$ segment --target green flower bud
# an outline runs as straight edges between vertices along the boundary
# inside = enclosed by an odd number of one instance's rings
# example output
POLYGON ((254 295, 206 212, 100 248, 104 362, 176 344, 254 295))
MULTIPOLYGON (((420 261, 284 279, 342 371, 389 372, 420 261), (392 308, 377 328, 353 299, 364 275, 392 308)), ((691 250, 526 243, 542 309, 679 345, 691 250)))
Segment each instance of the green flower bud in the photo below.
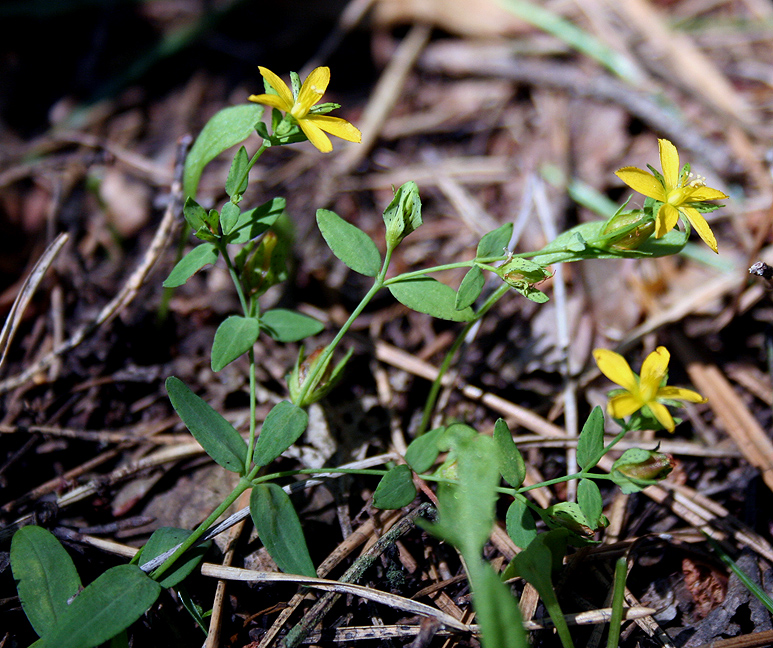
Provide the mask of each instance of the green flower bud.
POLYGON ((422 224, 421 211, 421 202, 418 188, 415 182, 409 181, 400 187, 395 194, 394 198, 382 214, 386 228, 386 241, 389 249, 393 249, 408 235, 422 224))
POLYGON ((604 239, 603 245, 608 249, 625 250, 631 250, 636 249, 653 234, 655 227, 655 220, 651 215, 641 210, 632 211, 615 214, 606 224, 602 232, 604 239))
POLYGON ((330 366, 331 355, 326 359, 324 368, 318 369, 325 347, 320 346, 311 353, 308 357, 304 357, 304 349, 301 347, 295 366, 292 371, 287 377, 288 387, 291 402, 300 407, 305 407, 324 398, 336 386, 343 374, 343 370, 352 353, 351 348, 345 356, 334 368, 330 366), (314 381, 307 387, 308 380, 314 381), (305 395, 302 394, 306 388, 305 395), (315 374, 314 378, 310 377, 315 374))
POLYGON ((636 492, 666 478, 674 468, 676 464, 672 456, 655 451, 635 448, 626 451, 613 465, 611 474, 614 481, 620 486, 624 493, 636 492))

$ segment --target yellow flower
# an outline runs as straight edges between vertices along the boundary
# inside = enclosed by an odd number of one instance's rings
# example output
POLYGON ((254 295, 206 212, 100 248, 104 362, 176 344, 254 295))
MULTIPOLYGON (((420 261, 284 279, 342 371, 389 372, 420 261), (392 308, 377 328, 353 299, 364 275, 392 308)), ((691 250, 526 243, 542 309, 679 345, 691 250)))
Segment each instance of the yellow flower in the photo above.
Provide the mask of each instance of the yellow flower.
POLYGON ((274 107, 290 115, 313 145, 322 152, 332 152, 332 144, 325 132, 348 141, 361 142, 361 133, 357 128, 345 120, 337 117, 310 112, 323 96, 330 81, 330 71, 328 67, 318 67, 312 71, 302 85, 297 97, 294 98, 292 92, 280 77, 264 67, 259 67, 259 71, 264 78, 278 94, 268 94, 252 95, 248 97, 250 101, 274 107))
POLYGON ((655 237, 660 238, 675 227, 680 213, 689 221, 703 240, 714 252, 718 252, 716 240, 703 215, 689 204, 728 198, 728 196, 719 190, 705 186, 702 179, 690 180, 690 177, 680 172, 679 157, 676 147, 668 140, 658 139, 662 174, 662 178, 636 167, 625 167, 616 171, 616 175, 631 188, 662 203, 657 213, 656 222, 655 237))
POLYGON ((622 392, 612 396, 608 401, 607 413, 614 418, 622 419, 641 409, 646 407, 664 428, 670 432, 674 432, 675 424, 673 418, 665 406, 658 400, 665 399, 677 399, 695 403, 703 403, 708 401, 703 396, 692 390, 662 385, 667 374, 670 355, 666 347, 660 346, 646 358, 643 364, 640 377, 633 372, 627 362, 621 355, 606 349, 595 349, 593 354, 599 368, 606 377, 623 388, 622 392))

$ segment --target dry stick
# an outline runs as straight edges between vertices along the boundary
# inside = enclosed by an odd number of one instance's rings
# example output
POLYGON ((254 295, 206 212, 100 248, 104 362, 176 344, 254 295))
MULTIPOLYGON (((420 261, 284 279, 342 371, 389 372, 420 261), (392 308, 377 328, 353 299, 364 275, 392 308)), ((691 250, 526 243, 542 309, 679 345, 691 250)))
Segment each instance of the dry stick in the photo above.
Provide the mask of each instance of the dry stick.
MULTIPOLYGON (((404 517, 377 541, 366 553, 356 560, 340 579, 340 583, 352 583, 358 581, 364 573, 386 549, 390 547, 402 536, 415 527, 415 521, 417 517, 430 513, 434 508, 428 503, 423 503, 404 517)), ((284 642, 285 648, 296 648, 309 633, 317 623, 321 621, 336 601, 340 595, 335 593, 329 593, 321 597, 304 616, 301 620, 288 634, 284 642)))
POLYGON ((89 335, 101 325, 109 322, 132 302, 148 275, 168 244, 175 227, 178 223, 183 201, 183 191, 182 182, 185 157, 192 142, 192 137, 184 136, 178 143, 175 167, 175 179, 171 187, 170 198, 166 211, 153 239, 140 264, 132 274, 118 294, 104 307, 93 321, 82 326, 65 342, 19 374, 0 382, 0 395, 28 382, 31 378, 51 365, 56 358, 78 346, 89 335))

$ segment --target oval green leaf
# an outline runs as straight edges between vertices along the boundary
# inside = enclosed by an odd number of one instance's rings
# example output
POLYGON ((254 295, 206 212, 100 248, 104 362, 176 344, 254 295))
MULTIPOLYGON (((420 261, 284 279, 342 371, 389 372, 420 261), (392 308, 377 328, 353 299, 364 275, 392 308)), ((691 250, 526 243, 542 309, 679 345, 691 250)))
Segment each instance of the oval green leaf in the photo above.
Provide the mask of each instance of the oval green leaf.
POLYGON ((366 233, 354 225, 349 223, 333 212, 325 209, 318 209, 316 215, 317 223, 322 235, 335 256, 354 271, 367 276, 374 277, 378 275, 381 269, 381 256, 375 243, 366 233))
POLYGON ((522 484, 526 475, 525 463, 523 458, 512 438, 511 433, 504 419, 500 419, 495 423, 494 434, 494 438, 498 451, 499 470, 505 480, 514 488, 519 488, 522 484))
POLYGON ((204 127, 197 138, 188 155, 185 163, 183 187, 185 196, 195 197, 201 175, 205 166, 222 152, 244 140, 253 132, 263 113, 263 106, 252 103, 225 108, 214 115, 204 127))
POLYGON ((593 480, 587 479, 581 479, 577 491, 577 503, 587 519, 590 527, 596 530, 599 526, 599 521, 602 515, 603 509, 603 500, 597 484, 593 480))
POLYGON ((185 425, 207 454, 218 464, 230 471, 243 474, 245 467, 247 451, 246 443, 232 425, 202 399, 194 393, 177 377, 169 377, 166 382, 166 387, 171 403, 185 425))
POLYGON ((411 503, 416 496, 417 492, 412 476, 413 474, 409 466, 403 464, 392 468, 380 481, 374 493, 373 504, 378 509, 398 509, 411 503))
POLYGON ((424 276, 404 281, 395 282, 388 286, 391 293, 399 302, 415 311, 431 315, 440 319, 462 322, 471 321, 474 317, 474 312, 468 307, 460 310, 456 310, 456 291, 432 278, 424 276))
POLYGON ((435 462, 439 454, 439 450, 437 442, 445 428, 441 427, 429 431, 413 440, 409 445, 405 454, 405 460, 416 473, 422 473, 431 468, 435 462))
POLYGON ((480 259, 492 257, 500 257, 507 254, 506 250, 512 236, 513 228, 513 223, 507 223, 488 233, 482 237, 477 248, 476 257, 480 259))
POLYGON ((313 577, 317 576, 313 563, 310 557, 299 519, 289 497, 280 486, 272 483, 262 483, 253 488, 250 500, 250 513, 260 538, 269 554, 283 572, 313 577))
POLYGON ((101 575, 72 600, 61 620, 57 623, 55 628, 37 644, 50 648, 91 648, 108 640, 126 628, 143 615, 156 600, 161 591, 161 586, 146 575, 135 565, 126 564, 111 568, 101 575))
MULTIPOLYGON (((190 530, 171 527, 161 527, 152 534, 138 556, 139 564, 147 563, 167 551, 175 547, 187 539, 192 534, 190 530)), ((204 555, 212 543, 208 541, 190 548, 166 573, 158 583, 164 588, 175 587, 187 577, 203 559, 204 555)))
POLYGON ((259 335, 260 325, 256 319, 233 315, 229 317, 219 325, 214 338, 211 357, 211 367, 213 371, 219 371, 253 347, 259 335))
POLYGON ((602 409, 598 406, 595 406, 582 428, 577 444, 577 461, 580 468, 587 470, 595 466, 596 462, 600 459, 603 448, 604 422, 604 417, 602 409))
POLYGON ((456 296, 455 306, 456 310, 461 310, 472 305, 481 293, 485 283, 485 279, 482 270, 475 264, 466 274, 461 283, 456 296))
MULTIPOLYGON (((225 188, 228 197, 239 196, 244 193, 248 185, 248 175, 247 171, 249 164, 249 157, 244 146, 238 149, 233 161, 226 181, 225 188)), ((225 227, 223 227, 224 234, 229 234, 225 227)))
POLYGON ((305 410, 288 401, 282 401, 273 407, 265 419, 259 436, 255 444, 253 456, 255 464, 261 466, 267 465, 293 444, 304 432, 308 425, 308 415, 305 410))
POLYGON ((206 265, 215 264, 218 258, 218 252, 216 246, 210 243, 203 243, 194 248, 183 257, 175 266, 162 285, 167 288, 173 288, 184 284, 193 275, 206 265))
POLYGON ((243 244, 261 235, 274 225, 279 218, 284 212, 287 201, 283 198, 274 198, 259 206, 240 213, 232 228, 227 234, 227 243, 232 244, 243 244))
POLYGON ((284 309, 274 309, 263 312, 260 323, 262 328, 274 339, 281 342, 295 342, 320 332, 324 329, 324 324, 316 319, 297 312, 284 309))
POLYGON ((536 522, 534 517, 531 511, 525 502, 520 498, 516 498, 509 507, 506 516, 506 528, 508 535, 519 548, 525 549, 537 535, 536 522))
POLYGON ((40 637, 52 630, 61 619, 68 607, 68 600, 77 594, 81 586, 80 579, 72 560, 58 540, 47 530, 37 526, 24 526, 14 534, 10 551, 10 558, 13 575, 17 583, 18 595, 24 611, 33 628, 40 637))

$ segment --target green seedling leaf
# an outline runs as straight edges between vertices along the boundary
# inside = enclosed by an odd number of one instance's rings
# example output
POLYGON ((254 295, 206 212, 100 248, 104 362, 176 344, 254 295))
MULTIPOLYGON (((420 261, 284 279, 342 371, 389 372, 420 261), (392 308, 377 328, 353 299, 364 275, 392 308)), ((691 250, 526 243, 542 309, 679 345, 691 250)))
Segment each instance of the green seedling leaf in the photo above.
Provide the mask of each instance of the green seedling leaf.
POLYGON ((395 299, 412 310, 430 315, 441 319, 460 322, 471 321, 474 317, 474 312, 468 307, 457 311, 456 305, 457 293, 451 288, 430 277, 423 276, 407 280, 389 284, 389 289, 395 299))
MULTIPOLYGON (((237 152, 232 163, 226 182, 225 187, 226 192, 229 197, 240 196, 244 193, 248 185, 248 177, 249 157, 244 146, 241 146, 237 152)), ((230 233, 225 231, 225 227, 223 229, 224 233, 230 233)))
POLYGON ((481 293, 485 283, 485 279, 482 270, 475 264, 467 273, 463 279, 457 292, 455 306, 456 310, 462 310, 472 305, 481 293))
POLYGON ((257 319, 234 315, 229 317, 219 325, 214 338, 211 357, 211 367, 213 371, 219 371, 246 352, 256 343, 261 328, 257 319))
POLYGON ((181 586, 176 590, 180 601, 183 606, 196 623, 202 630, 207 637, 208 635, 207 625, 205 621, 205 615, 202 614, 202 607, 193 600, 187 590, 184 586, 181 586))
POLYGON ((240 213, 236 222, 227 234, 227 243, 232 244, 243 244, 260 236, 273 226, 284 212, 287 201, 283 198, 274 198, 263 204, 250 210, 240 213))
POLYGON ((324 324, 313 318, 297 312, 284 309, 273 309, 264 312, 261 317, 261 328, 271 337, 280 342, 294 342, 319 333, 324 329, 324 324))
MULTIPOLYGON (((184 529, 169 527, 161 527, 154 532, 140 552, 137 558, 138 564, 145 564, 167 551, 175 547, 184 541, 191 535, 191 531, 184 529)), ((159 583, 163 588, 175 587, 185 579, 196 567, 202 560, 212 542, 208 541, 191 548, 166 571, 159 583)))
POLYGON ((217 463, 227 470, 241 474, 244 474, 248 446, 233 426, 208 404, 193 392, 177 377, 169 377, 166 381, 166 387, 171 403, 185 425, 207 454, 217 463))
POLYGON ((48 648, 91 648, 101 644, 122 631, 142 616, 157 599, 161 591, 161 586, 146 575, 136 565, 126 564, 108 569, 74 598, 56 625, 36 646, 48 648))
POLYGON ((504 419, 500 418, 495 425, 493 437, 498 451, 499 470, 505 480, 514 488, 520 488, 526 476, 525 462, 521 454, 513 440, 509 429, 504 419))
POLYGON ((225 108, 214 115, 204 127, 197 138, 186 159, 185 165, 183 186, 185 195, 195 197, 201 175, 206 165, 221 153, 244 140, 253 132, 263 113, 263 107, 257 104, 249 103, 225 108))
POLYGON ((513 223, 507 223, 488 233, 482 237, 477 247, 476 258, 483 259, 493 257, 500 257, 507 254, 506 250, 512 236, 513 228, 513 223))
POLYGON ((578 439, 577 448, 577 460, 579 467, 584 470, 588 470, 594 467, 599 459, 603 448, 604 422, 604 417, 602 409, 596 405, 592 411, 585 423, 578 439))
POLYGON ((253 488, 250 500, 250 512, 259 536, 269 554, 283 572, 313 577, 317 575, 307 547, 299 519, 288 496, 281 487, 272 483, 262 483, 253 488))
POLYGON ((517 546, 523 549, 529 546, 537 535, 536 522, 533 514, 525 502, 521 498, 516 498, 509 507, 506 516, 506 529, 509 536, 517 546))
POLYGON ((430 469, 436 461, 439 454, 439 450, 437 442, 445 428, 441 427, 427 432, 413 440, 409 445, 406 451, 405 460, 416 473, 422 473, 430 469))
POLYGON ((183 257, 175 266, 163 284, 164 288, 172 288, 177 287, 186 283, 188 279, 205 266, 215 264, 218 258, 218 251, 215 245, 208 243, 203 243, 194 248, 183 257))
POLYGON ((516 601, 508 588, 497 575, 489 564, 480 562, 477 558, 478 565, 470 569, 470 578, 473 590, 473 604, 477 622, 480 628, 483 648, 529 648, 528 639, 522 623, 522 618, 516 601))
POLYGON ((335 256, 354 271, 367 276, 376 277, 381 269, 381 258, 377 247, 373 240, 363 231, 331 211, 319 208, 316 215, 318 226, 322 235, 335 256))
POLYGON ((224 235, 227 236, 232 232, 238 223, 241 211, 238 205, 232 202, 228 202, 222 207, 220 218, 220 226, 224 235))
POLYGON ((256 465, 265 466, 275 459, 294 443, 304 432, 308 425, 308 414, 301 408, 288 401, 282 401, 273 407, 265 419, 259 436, 255 444, 254 461, 256 465))
POLYGON ((40 637, 48 634, 60 621, 68 606, 68 600, 77 594, 81 586, 81 582, 72 560, 60 542, 47 530, 37 526, 25 526, 16 531, 11 544, 10 558, 13 575, 17 583, 18 594, 23 610, 33 628, 40 637))
POLYGON ((390 470, 380 481, 374 493, 373 504, 378 509, 398 509, 411 503, 416 496, 417 491, 413 481, 413 473, 408 465, 398 465, 390 470))
POLYGON ((597 529, 602 516, 603 508, 603 502, 601 494, 597 484, 593 480, 587 479, 581 479, 577 491, 577 502, 580 508, 592 529, 597 529))

